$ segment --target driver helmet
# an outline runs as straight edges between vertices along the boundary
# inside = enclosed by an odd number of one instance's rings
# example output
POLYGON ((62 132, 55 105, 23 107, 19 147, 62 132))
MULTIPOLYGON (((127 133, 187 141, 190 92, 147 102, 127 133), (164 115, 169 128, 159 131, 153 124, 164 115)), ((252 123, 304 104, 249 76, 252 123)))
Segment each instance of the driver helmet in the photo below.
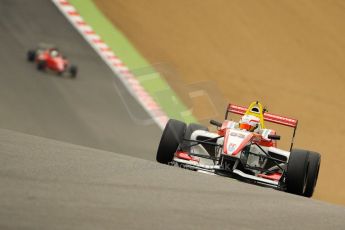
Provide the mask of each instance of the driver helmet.
POLYGON ((58 55, 58 51, 54 49, 55 50, 51 50, 50 55, 53 57, 57 57, 58 55))
POLYGON ((260 120, 258 117, 251 115, 244 115, 239 122, 239 128, 242 129, 252 132, 259 126, 260 120))

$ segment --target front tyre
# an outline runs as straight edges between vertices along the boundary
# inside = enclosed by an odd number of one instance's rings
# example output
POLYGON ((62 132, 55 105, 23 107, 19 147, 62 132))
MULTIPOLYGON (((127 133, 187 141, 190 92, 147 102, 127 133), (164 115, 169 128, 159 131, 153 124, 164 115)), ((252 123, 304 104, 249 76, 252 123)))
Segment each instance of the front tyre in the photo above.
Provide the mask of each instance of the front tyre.
POLYGON ((78 70, 77 66, 73 65, 69 68, 70 77, 72 78, 76 78, 78 71, 78 70))
POLYGON ((305 191, 304 196, 308 197, 312 197, 313 193, 314 193, 314 189, 316 185, 318 177, 320 165, 321 163, 321 156, 319 153, 313 152, 309 152, 309 160, 308 177, 305 191))
POLYGON ((287 169, 286 183, 287 187, 287 192, 292 193, 298 195, 304 195, 304 194, 306 190, 308 174, 309 158, 309 151, 296 149, 293 149, 290 154, 287 169))
POLYGON ((46 61, 42 60, 38 61, 37 65, 37 69, 41 71, 44 71, 46 69, 47 65, 46 61))
POLYGON ((165 128, 161 137, 157 152, 156 159, 159 163, 166 164, 167 164, 172 161, 175 153, 178 147, 183 140, 184 135, 186 130, 186 124, 183 122, 177 120, 171 119, 170 119, 167 124, 165 128))
POLYGON ((27 53, 27 59, 29 62, 33 62, 35 60, 36 56, 36 51, 34 50, 29 50, 27 53))

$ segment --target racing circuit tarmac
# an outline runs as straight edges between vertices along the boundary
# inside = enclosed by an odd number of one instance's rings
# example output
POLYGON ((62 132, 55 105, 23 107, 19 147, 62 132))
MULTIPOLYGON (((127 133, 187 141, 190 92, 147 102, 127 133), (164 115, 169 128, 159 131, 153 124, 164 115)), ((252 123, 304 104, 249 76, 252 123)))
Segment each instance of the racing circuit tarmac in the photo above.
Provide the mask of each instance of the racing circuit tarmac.
POLYGON ((344 229, 344 221, 345 208, 261 187, 246 184, 225 178, 202 174, 162 165, 149 161, 113 153, 22 134, 11 131, 0 129, 0 229, 168 229, 315 229, 344 229))
POLYGON ((21 0, 0 0, 0 7, 0 77, 0 103, 1 107, 0 120, 0 127, 36 135, 106 150, 115 151, 148 159, 154 159, 153 153, 159 140, 161 131, 152 121, 147 126, 148 115, 113 76, 112 72, 62 15, 50 1, 42 0, 29 1, 21 0), (27 50, 34 48, 39 42, 43 42, 56 44, 72 63, 76 63, 79 68, 79 75, 76 80, 61 78, 53 73, 42 73, 37 71, 35 65, 26 61, 27 50), (136 139, 136 145, 131 141, 136 139))
MULTIPOLYGON (((50 1, 42 0, 29 1, 21 0, 2 0, 0 4, 0 61, 0 109, 0 229, 215 229, 345 229, 345 207, 333 205, 219 177, 200 174, 165 166, 149 161, 124 155, 130 155, 148 159, 154 158, 161 130, 153 124, 148 125, 132 120, 132 114, 138 120, 146 121, 148 116, 133 98, 122 88, 114 88, 112 73, 62 16, 50 1), (40 41, 56 43, 80 69, 80 76, 75 80, 60 78, 53 74, 37 72, 34 65, 25 61, 26 51, 40 41), (125 97, 125 103, 130 106, 130 114, 120 96, 125 97)), ((120 87, 120 82, 114 81, 120 87)))

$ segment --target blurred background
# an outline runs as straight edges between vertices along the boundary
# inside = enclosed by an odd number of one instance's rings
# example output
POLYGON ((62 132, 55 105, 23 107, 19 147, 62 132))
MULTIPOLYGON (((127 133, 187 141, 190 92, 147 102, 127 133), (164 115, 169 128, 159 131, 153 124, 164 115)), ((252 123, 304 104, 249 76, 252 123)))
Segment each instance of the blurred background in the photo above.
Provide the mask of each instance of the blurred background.
POLYGON ((300 119, 295 143, 296 147, 311 150, 322 153, 322 164, 315 198, 335 203, 345 204, 345 184, 344 180, 345 152, 344 139, 345 125, 343 121, 345 109, 345 53, 345 2, 341 0, 303 0, 297 1, 283 0, 279 1, 271 0, 256 1, 252 0, 237 1, 215 0, 181 0, 171 1, 149 0, 94 0, 99 9, 120 29, 141 53, 155 66, 155 63, 169 63, 157 66, 156 71, 160 72, 179 96, 201 123, 207 124, 209 119, 223 120, 225 108, 228 102, 247 106, 251 101, 258 100, 267 105, 270 112, 300 119))

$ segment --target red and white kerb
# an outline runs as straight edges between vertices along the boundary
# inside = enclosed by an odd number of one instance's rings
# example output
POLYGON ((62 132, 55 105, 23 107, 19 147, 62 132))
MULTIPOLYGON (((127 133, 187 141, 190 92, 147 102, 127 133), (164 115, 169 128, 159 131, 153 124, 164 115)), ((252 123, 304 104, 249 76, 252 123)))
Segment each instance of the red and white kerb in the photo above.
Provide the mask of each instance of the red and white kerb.
POLYGON ((163 129, 168 121, 168 117, 165 113, 149 94, 142 86, 135 76, 131 72, 129 69, 102 39, 95 32, 83 19, 79 14, 73 5, 67 0, 52 0, 53 2, 63 14, 84 38, 94 49, 101 57, 112 70, 116 77, 120 79, 127 89, 137 100, 150 115, 157 124, 163 129))

